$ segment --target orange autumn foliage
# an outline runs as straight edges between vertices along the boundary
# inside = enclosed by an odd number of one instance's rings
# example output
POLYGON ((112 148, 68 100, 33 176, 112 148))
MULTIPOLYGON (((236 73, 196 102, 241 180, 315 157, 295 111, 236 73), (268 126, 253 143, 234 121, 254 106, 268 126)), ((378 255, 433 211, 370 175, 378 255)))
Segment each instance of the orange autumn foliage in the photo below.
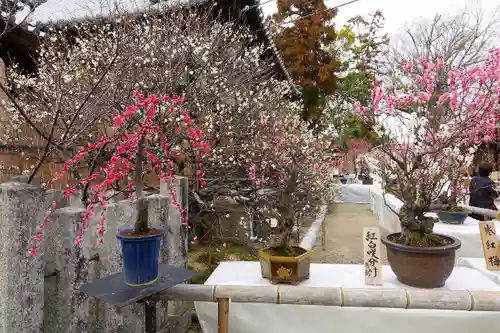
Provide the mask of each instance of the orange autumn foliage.
POLYGON ((303 118, 307 120, 319 117, 324 103, 324 96, 332 93, 338 88, 339 80, 335 74, 339 71, 341 64, 334 54, 327 51, 327 46, 335 42, 338 37, 333 22, 338 9, 326 7, 323 0, 277 0, 278 12, 274 18, 280 26, 276 39, 276 43, 287 69, 292 77, 302 88, 303 98, 305 106, 303 118))

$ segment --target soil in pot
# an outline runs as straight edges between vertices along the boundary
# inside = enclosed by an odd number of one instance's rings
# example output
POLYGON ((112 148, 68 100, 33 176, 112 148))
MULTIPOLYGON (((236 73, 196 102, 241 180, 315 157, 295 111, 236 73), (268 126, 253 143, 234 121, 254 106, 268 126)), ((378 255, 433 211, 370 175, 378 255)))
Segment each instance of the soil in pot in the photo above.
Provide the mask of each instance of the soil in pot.
POLYGON ((449 245, 453 243, 450 239, 444 238, 437 234, 428 234, 421 238, 417 240, 411 240, 409 244, 406 244, 406 238, 402 237, 403 236, 399 233, 395 234, 391 234, 395 236, 390 238, 390 241, 394 242, 401 245, 408 245, 412 247, 421 247, 426 248, 439 247, 449 245))
POLYGON ((150 236, 159 235, 163 234, 163 230, 157 229, 148 229, 146 232, 142 233, 136 233, 134 229, 125 229, 121 231, 120 230, 119 234, 121 237, 134 238, 140 238, 146 236, 150 236))
POLYGON ((263 277, 270 280, 273 283, 287 283, 295 285, 309 278, 310 262, 310 252, 296 246, 289 246, 285 247, 273 247, 261 249, 259 252, 259 256, 261 267, 261 272, 263 277))
POLYGON ((382 237, 382 243, 386 245, 388 261, 398 280, 404 284, 415 287, 422 288, 438 288, 443 286, 453 271, 455 263, 455 253, 461 246, 461 241, 453 237, 437 234, 428 235, 421 240, 414 242, 409 245, 405 245, 400 233, 395 233, 382 237))

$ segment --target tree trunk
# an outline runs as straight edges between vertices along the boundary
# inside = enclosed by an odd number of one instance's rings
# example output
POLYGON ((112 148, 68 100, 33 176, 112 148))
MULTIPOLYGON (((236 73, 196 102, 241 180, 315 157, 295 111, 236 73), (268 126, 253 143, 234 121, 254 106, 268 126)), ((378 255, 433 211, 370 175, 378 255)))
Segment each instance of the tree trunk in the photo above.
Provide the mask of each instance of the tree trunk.
POLYGON ((289 246, 294 225, 294 209, 292 193, 295 191, 297 186, 298 172, 295 168, 291 172, 285 189, 281 196, 278 212, 280 213, 279 224, 279 236, 281 239, 281 245, 285 247, 289 246))
POLYGON ((144 187, 142 175, 143 171, 142 168, 142 164, 144 153, 144 144, 145 142, 144 137, 141 137, 138 143, 136 158, 135 181, 136 189, 136 193, 137 215, 137 219, 135 225, 135 234, 145 234, 148 230, 148 208, 144 197, 143 188, 144 187))

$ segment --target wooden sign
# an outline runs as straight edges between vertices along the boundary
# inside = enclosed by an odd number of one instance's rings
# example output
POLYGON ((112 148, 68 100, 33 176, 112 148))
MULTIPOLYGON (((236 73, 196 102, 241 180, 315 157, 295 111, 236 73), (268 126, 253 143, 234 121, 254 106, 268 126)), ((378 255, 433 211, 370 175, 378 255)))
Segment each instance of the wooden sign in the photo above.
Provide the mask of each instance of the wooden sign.
POLYGON ((378 227, 364 227, 363 230, 363 241, 364 263, 365 284, 370 285, 383 285, 382 276, 382 268, 380 256, 380 231, 378 227))
POLYGON ((479 222, 480 233, 486 265, 488 270, 500 270, 500 257, 499 242, 496 233, 495 222, 489 221, 491 222, 479 222))

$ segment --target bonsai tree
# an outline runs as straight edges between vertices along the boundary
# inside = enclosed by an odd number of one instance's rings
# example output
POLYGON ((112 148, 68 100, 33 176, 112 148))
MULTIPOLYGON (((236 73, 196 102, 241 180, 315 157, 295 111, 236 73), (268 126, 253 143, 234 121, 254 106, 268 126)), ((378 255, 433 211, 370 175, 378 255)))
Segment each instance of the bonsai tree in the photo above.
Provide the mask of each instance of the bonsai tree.
MULTIPOLYGON (((458 206, 459 201, 465 197, 468 193, 468 187, 462 182, 464 168, 469 167, 473 160, 468 159, 467 164, 456 161, 452 163, 454 167, 458 165, 460 166, 455 169, 451 169, 447 171, 448 183, 443 190, 436 203, 441 207, 450 212, 465 212, 465 209, 458 206)), ((470 150, 475 152, 475 146, 470 150)), ((454 158, 451 155, 450 158, 454 158)))
MULTIPOLYGON (((147 207, 144 200, 144 187, 143 176, 148 172, 155 172, 158 178, 170 183, 174 178, 176 170, 176 158, 180 153, 200 159, 210 153, 210 149, 192 119, 182 108, 183 98, 175 96, 171 97, 165 96, 160 97, 153 94, 145 96, 136 90, 134 93, 137 103, 126 108, 121 112, 112 115, 112 122, 107 131, 109 135, 100 137, 95 143, 89 143, 82 147, 64 166, 54 180, 61 178, 83 163, 86 157, 107 152, 108 160, 101 165, 91 169, 87 176, 72 182, 64 191, 67 197, 78 191, 88 191, 86 202, 87 210, 80 222, 76 239, 76 243, 81 243, 85 232, 89 229, 89 221, 97 206, 106 207, 110 199, 109 190, 115 188, 116 183, 121 183, 121 192, 135 193, 138 214, 131 233, 138 236, 147 235, 150 230, 147 217, 147 207)), ((171 191, 171 199, 180 212, 183 224, 188 227, 188 217, 176 198, 175 191, 171 191)), ((106 219, 104 217, 98 224, 98 238, 101 243, 105 229, 106 219)), ((41 241, 40 232, 34 241, 41 241)))
POLYGON ((472 161, 475 146, 481 138, 493 135, 497 119, 495 111, 499 108, 500 78, 498 70, 500 62, 500 50, 493 50, 489 52, 488 60, 468 68, 456 68, 448 71, 446 82, 438 79, 444 72, 444 60, 434 64, 422 59, 410 60, 402 66, 412 79, 403 91, 389 94, 385 93, 381 83, 377 83, 373 89, 371 107, 366 107, 357 102, 355 106, 358 114, 373 116, 385 115, 397 118, 406 118, 407 132, 380 146, 378 150, 382 155, 379 160, 379 170, 385 194, 389 190, 402 201, 403 205, 399 211, 394 211, 400 218, 402 232, 399 239, 393 240, 406 245, 427 247, 443 245, 447 241, 432 235, 433 225, 436 220, 424 214, 435 208, 447 208, 433 205, 440 197, 447 182, 456 183, 458 171, 472 161))
MULTIPOLYGON (((335 161, 330 139, 314 133, 300 117, 301 105, 289 101, 283 98, 288 88, 281 83, 269 79, 256 87, 252 96, 247 102, 250 106, 245 113, 235 113, 230 116, 214 112, 208 116, 220 129, 217 133, 218 143, 211 157, 211 161, 204 169, 207 178, 213 179, 199 195, 207 207, 213 206, 209 203, 219 193, 226 193, 246 207, 255 224, 269 224, 270 237, 263 240, 267 246, 279 248, 279 253, 292 256, 296 253, 292 245, 294 229, 298 227, 304 217, 314 216, 318 209, 333 198, 336 172, 335 161)), ((250 224, 245 218, 241 223, 250 224)))

